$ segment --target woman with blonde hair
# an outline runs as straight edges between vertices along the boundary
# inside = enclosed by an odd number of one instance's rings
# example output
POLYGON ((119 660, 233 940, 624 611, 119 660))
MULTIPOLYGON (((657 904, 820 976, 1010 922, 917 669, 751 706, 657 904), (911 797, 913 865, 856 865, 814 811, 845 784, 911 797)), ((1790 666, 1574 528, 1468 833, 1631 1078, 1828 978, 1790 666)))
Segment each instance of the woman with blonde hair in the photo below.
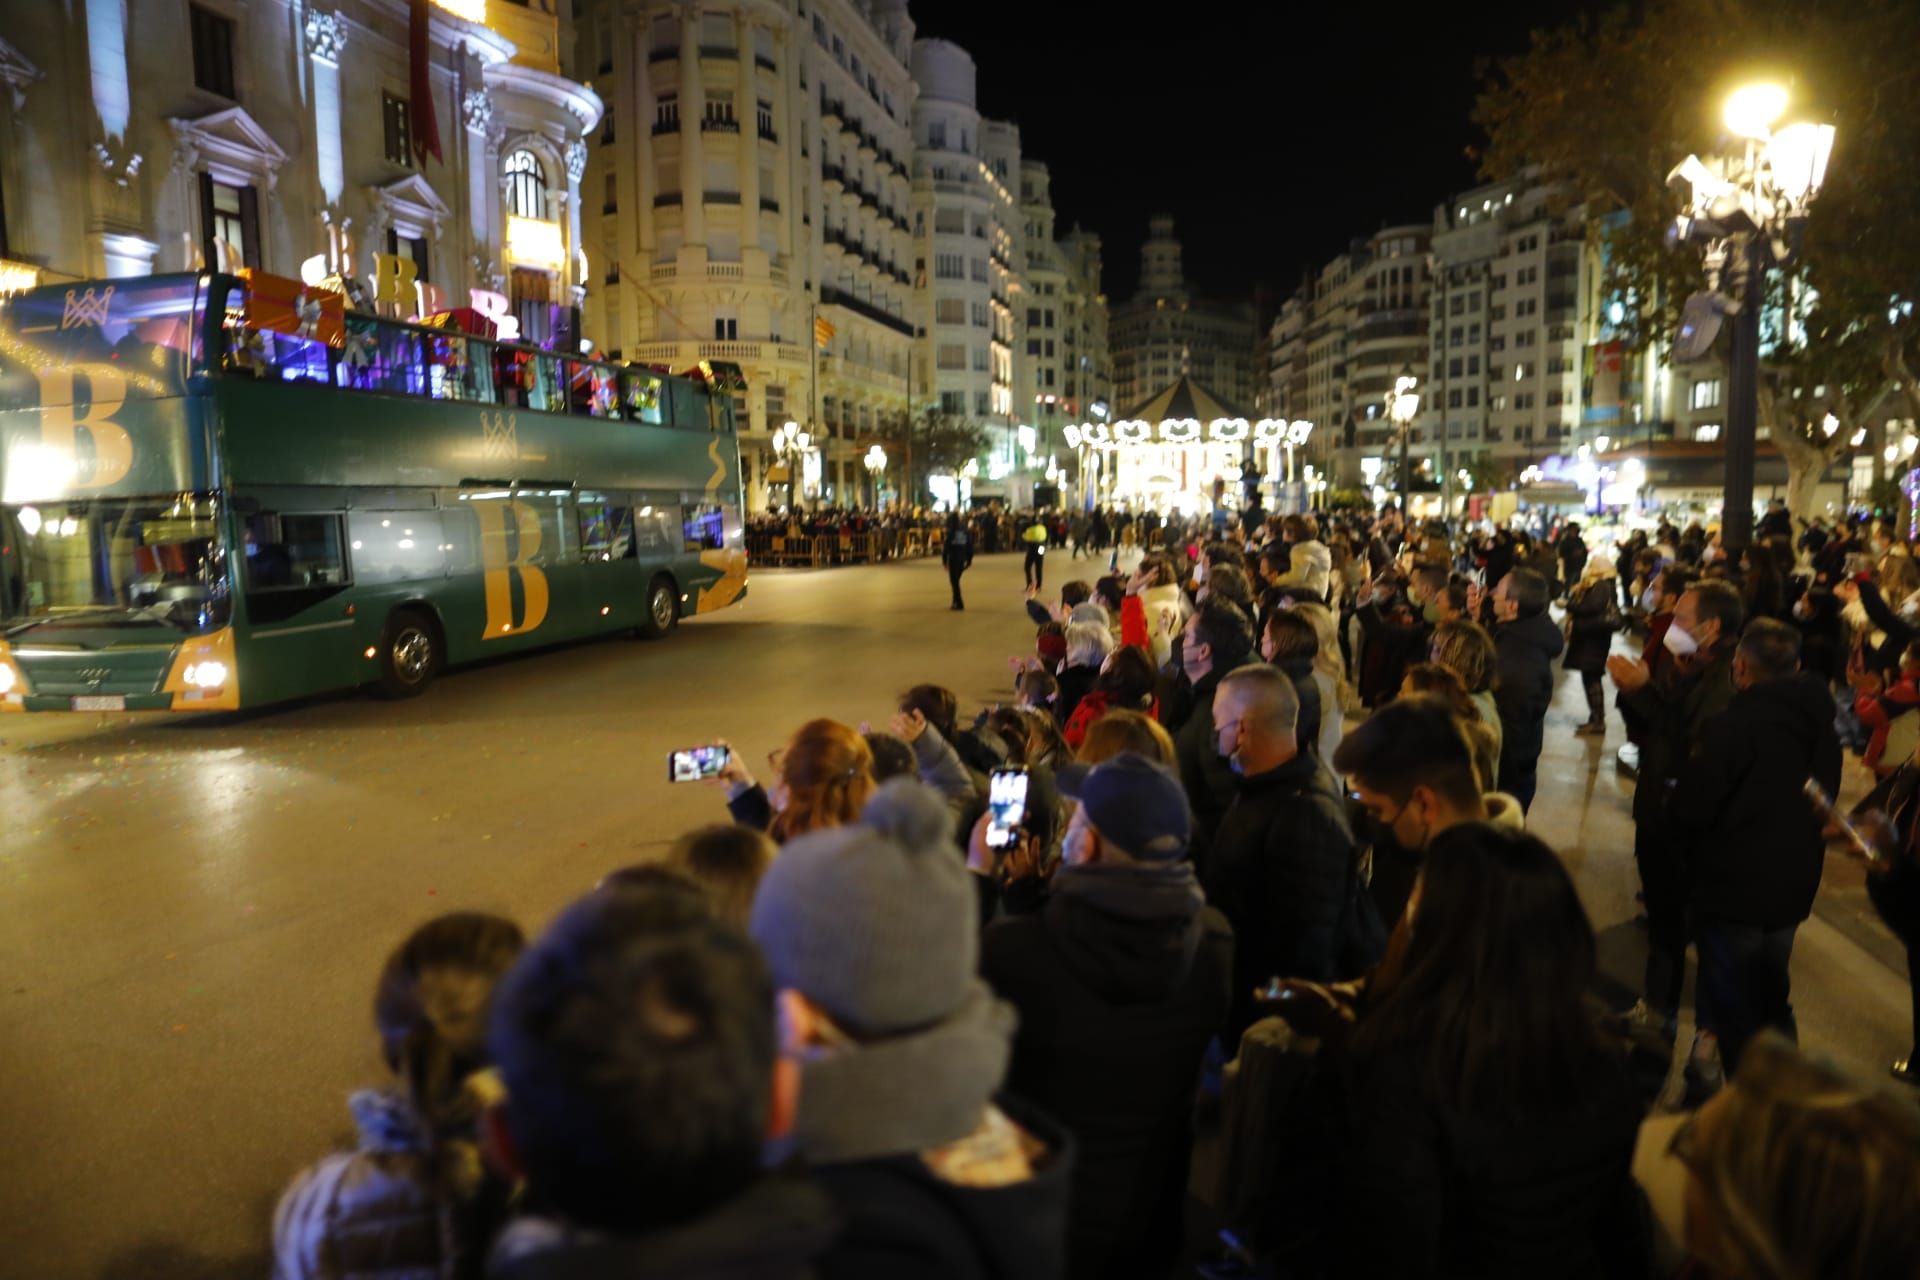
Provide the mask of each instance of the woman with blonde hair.
POLYGON ((1502 741, 1502 725, 1492 691, 1497 669, 1497 654, 1491 635, 1479 624, 1466 619, 1458 619, 1438 625, 1429 646, 1429 660, 1452 671, 1460 677, 1471 699, 1480 712, 1480 719, 1494 734, 1496 768, 1502 741))
POLYGON ((1314 662, 1316 681, 1321 686, 1323 719, 1343 720, 1346 714, 1359 710, 1358 696, 1348 683, 1338 632, 1338 622, 1332 609, 1316 602, 1295 602, 1291 609, 1312 622, 1319 641, 1319 649, 1314 662))
POLYGON ((756 783, 737 752, 718 776, 728 791, 728 809, 738 823, 767 832, 778 844, 812 831, 849 825, 856 820, 875 788, 872 751, 861 734, 843 724, 823 717, 801 725, 786 746, 770 754, 769 763, 778 775, 769 789, 756 783))
POLYGON ((1802 1055, 1775 1032, 1754 1039, 1743 1055, 1738 1077, 1676 1130, 1667 1152, 1687 1170, 1682 1216, 1687 1252, 1706 1274, 1725 1280, 1866 1280, 1913 1276, 1920 1242, 1920 1112, 1909 1098, 1859 1084, 1828 1063, 1802 1055))
POLYGON ((1087 728, 1075 758, 1080 765, 1090 767, 1123 753, 1132 753, 1170 769, 1175 769, 1175 749, 1171 736, 1157 721, 1139 711, 1115 708, 1107 711, 1087 728))

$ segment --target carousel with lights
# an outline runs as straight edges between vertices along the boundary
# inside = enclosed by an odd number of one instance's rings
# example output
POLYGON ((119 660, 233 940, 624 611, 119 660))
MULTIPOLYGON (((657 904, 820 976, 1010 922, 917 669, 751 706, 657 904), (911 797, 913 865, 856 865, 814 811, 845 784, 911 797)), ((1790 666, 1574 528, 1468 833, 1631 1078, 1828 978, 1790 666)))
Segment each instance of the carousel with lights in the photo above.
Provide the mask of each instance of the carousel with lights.
POLYGON ((1312 423, 1250 417, 1243 409, 1224 401, 1185 375, 1178 381, 1112 421, 1085 422, 1065 427, 1065 441, 1079 456, 1082 491, 1090 504, 1189 516, 1212 510, 1217 490, 1230 508, 1242 506, 1251 476, 1254 490, 1263 492, 1270 510, 1290 506, 1285 489, 1304 493, 1306 486, 1295 484, 1294 453, 1311 437, 1312 423))

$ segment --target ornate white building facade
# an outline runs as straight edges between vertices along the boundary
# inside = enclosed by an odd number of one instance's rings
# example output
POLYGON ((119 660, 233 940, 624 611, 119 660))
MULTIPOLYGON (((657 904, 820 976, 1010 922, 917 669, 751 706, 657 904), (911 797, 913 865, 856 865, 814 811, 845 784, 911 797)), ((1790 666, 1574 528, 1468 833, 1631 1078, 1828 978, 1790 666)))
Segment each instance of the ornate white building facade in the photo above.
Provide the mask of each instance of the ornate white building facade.
POLYGON ((557 0, 437 0, 429 21, 428 74, 442 157, 421 162, 412 145, 426 123, 412 111, 407 0, 75 0, 8 7, 0 44, 0 256, 45 279, 137 275, 226 263, 292 276, 314 256, 370 279, 376 253, 402 256, 433 291, 418 296, 419 305, 469 306, 473 289, 508 294, 529 338, 570 338, 570 313, 585 297, 589 266, 581 251, 578 193, 589 135, 603 114, 596 94, 565 75, 558 56, 568 42, 557 0))

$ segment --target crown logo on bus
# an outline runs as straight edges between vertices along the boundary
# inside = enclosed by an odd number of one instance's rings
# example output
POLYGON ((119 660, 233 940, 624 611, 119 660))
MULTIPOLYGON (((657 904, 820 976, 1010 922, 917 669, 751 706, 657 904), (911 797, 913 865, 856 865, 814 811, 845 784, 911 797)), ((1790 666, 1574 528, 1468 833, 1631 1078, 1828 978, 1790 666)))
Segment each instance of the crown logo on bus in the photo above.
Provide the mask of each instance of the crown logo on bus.
POLYGON ((480 418, 483 435, 482 456, 491 459, 518 460, 517 433, 517 414, 481 411, 480 418))
POLYGON ((115 291, 115 286, 109 286, 97 296, 94 288, 90 287, 76 298, 76 291, 70 289, 65 292, 61 326, 62 330, 86 326, 103 326, 108 320, 111 301, 115 291))

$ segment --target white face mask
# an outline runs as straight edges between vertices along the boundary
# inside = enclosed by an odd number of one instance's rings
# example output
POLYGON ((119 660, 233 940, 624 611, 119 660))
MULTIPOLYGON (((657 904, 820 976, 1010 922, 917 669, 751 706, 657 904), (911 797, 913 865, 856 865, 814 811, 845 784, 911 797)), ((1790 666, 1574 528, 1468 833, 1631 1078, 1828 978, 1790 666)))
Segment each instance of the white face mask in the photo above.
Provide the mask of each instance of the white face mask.
POLYGON ((1693 636, 1676 625, 1670 625, 1663 635, 1663 646, 1676 657, 1683 658, 1690 656, 1698 651, 1698 643, 1693 636))

